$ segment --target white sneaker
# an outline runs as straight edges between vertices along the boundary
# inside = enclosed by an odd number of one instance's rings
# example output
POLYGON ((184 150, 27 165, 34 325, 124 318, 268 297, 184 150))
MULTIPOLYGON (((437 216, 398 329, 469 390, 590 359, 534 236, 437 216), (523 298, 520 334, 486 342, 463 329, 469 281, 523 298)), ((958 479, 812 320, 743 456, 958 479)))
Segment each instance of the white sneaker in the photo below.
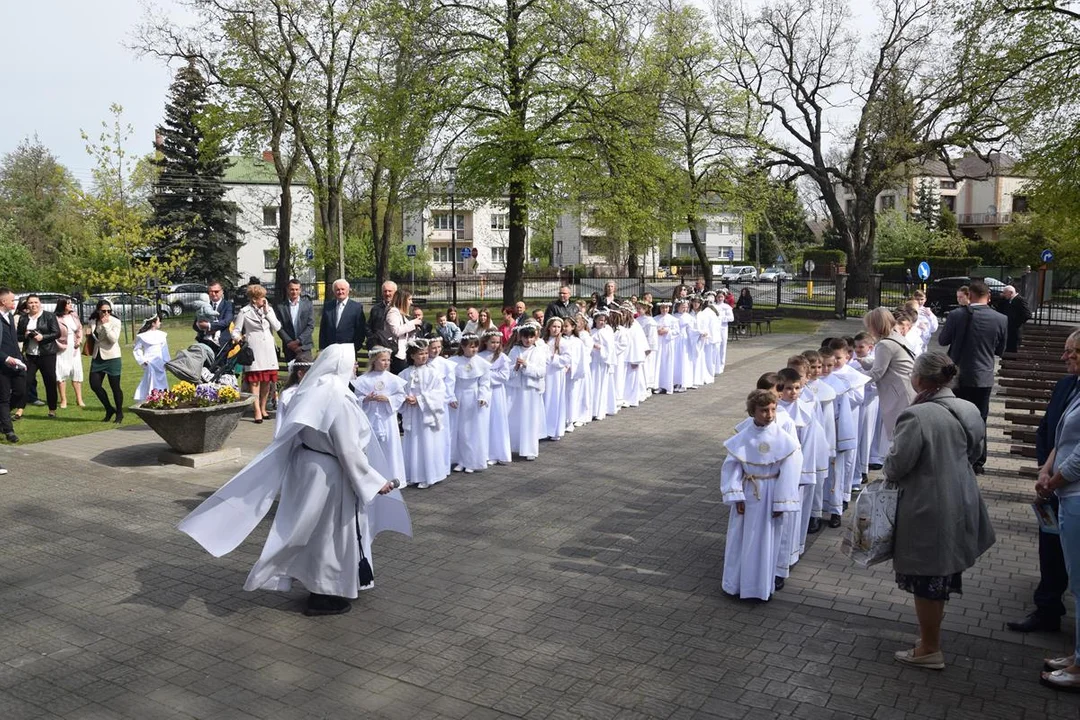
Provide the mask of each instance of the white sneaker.
POLYGON ((420 489, 427 489, 431 486, 430 485, 429 483, 420 483, 416 486, 420 489))
POLYGON ((452 470, 455 472, 460 472, 466 469, 463 466, 459 464, 454 466, 453 466, 452 470))
POLYGON ((475 471, 473 469, 465 468, 464 471, 465 474, 473 474, 475 471))
POLYGON ((8 474, 8 470, 6 468, 0 467, 0 476, 8 474))

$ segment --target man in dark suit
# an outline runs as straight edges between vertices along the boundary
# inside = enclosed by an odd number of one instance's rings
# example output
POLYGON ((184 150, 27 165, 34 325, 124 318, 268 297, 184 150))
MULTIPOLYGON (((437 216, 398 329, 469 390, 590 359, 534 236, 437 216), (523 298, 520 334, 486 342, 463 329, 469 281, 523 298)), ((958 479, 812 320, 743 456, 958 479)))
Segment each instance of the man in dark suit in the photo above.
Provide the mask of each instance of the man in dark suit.
POLYGON ((564 319, 572 317, 577 311, 576 305, 570 301, 572 291, 569 286, 563 286, 559 288, 558 299, 551 302, 546 308, 544 312, 544 326, 546 327, 548 321, 553 317, 564 319))
POLYGON ((20 407, 25 392, 26 374, 26 365, 20 349, 17 337, 15 314, 16 301, 14 293, 8 288, 0 286, 0 431, 9 442, 16 443, 19 439, 13 430, 10 410, 12 403, 20 407))
MULTIPOLYGON (((1008 629, 1017 632, 1060 631, 1061 618, 1067 613, 1061 596, 1068 587, 1068 575, 1058 534, 1044 532, 1039 530, 1039 560, 1040 580, 1034 592, 1035 610, 1019 621, 1007 623, 1008 629)), ((1054 389, 1049 404, 1036 432, 1036 461, 1041 468, 1054 448, 1058 423, 1070 402, 1080 390, 1080 338, 1070 337, 1066 344, 1065 357, 1070 374, 1059 380, 1054 389)), ((1059 503, 1055 493, 1043 501, 1051 505, 1056 516, 1059 503)))
POLYGON ((1024 298, 1018 294, 1014 287, 1010 285, 1002 289, 1002 295, 994 306, 996 310, 1007 317, 1007 329, 1006 352, 1017 352, 1019 344, 1022 338, 1022 327, 1032 316, 1024 298))
POLYGON ((396 347, 396 339, 393 335, 387 323, 386 318, 398 288, 397 284, 388 280, 381 285, 380 302, 375 303, 370 309, 367 318, 367 345, 369 350, 376 345, 392 348, 396 347))
POLYGON ((197 332, 196 341, 201 342, 206 340, 221 348, 229 341, 229 329, 234 319, 234 308, 232 302, 224 298, 224 291, 220 282, 214 281, 208 285, 208 292, 211 308, 219 314, 216 320, 210 321, 196 319, 192 328, 197 332))
POLYGON ((282 338, 285 361, 291 361, 301 352, 310 353, 313 346, 314 318, 313 303, 308 297, 301 295, 301 284, 297 279, 291 279, 286 286, 286 300, 274 309, 281 323, 281 327, 277 334, 282 338))
POLYGON ((333 284, 334 299, 324 305, 319 332, 319 351, 333 344, 352 343, 358 353, 363 348, 366 335, 366 324, 364 312, 360 303, 349 298, 350 285, 345 279, 338 279, 333 284))
POLYGON ((411 308, 412 319, 417 320, 417 337, 424 338, 430 337, 433 329, 432 323, 428 322, 424 320, 424 311, 422 307, 415 305, 411 308))
MULTIPOLYGON (((987 285, 979 280, 969 284, 970 304, 953 310, 948 314, 945 325, 939 336, 939 344, 948 347, 948 354, 960 370, 958 384, 954 391, 956 397, 967 400, 977 406, 985 423, 989 410, 990 397, 994 383, 995 361, 1005 350, 1007 327, 1007 319, 989 306, 990 292, 987 285)), ((981 457, 973 466, 977 475, 982 473, 986 458, 986 445, 984 445, 981 457)))

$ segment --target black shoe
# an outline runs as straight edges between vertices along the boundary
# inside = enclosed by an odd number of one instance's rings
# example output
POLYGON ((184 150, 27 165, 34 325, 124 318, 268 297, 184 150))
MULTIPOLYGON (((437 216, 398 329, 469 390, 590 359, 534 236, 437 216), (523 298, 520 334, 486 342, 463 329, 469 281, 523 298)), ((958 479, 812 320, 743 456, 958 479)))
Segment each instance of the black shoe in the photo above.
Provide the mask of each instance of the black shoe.
POLYGON ((808 534, 815 534, 821 531, 822 527, 822 520, 818 517, 811 517, 808 523, 808 534))
POLYGON ((835 529, 841 527, 842 523, 842 520, 840 515, 833 513, 828 522, 828 526, 835 529))
POLYGON ((976 475, 981 475, 985 473, 984 464, 977 464, 972 466, 973 470, 976 475))
POLYGON ((783 589, 785 584, 785 579, 781 577, 777 576, 774 580, 774 591, 779 591, 783 589))
POLYGON ((346 598, 335 596, 311 593, 302 614, 309 616, 315 616, 338 615, 348 613, 351 609, 351 604, 346 598))
POLYGON ((847 511, 849 507, 849 503, 848 501, 844 501, 842 507, 843 507, 843 511, 845 512, 847 511))
POLYGON ((13 422, 21 420, 23 416, 21 415, 13 415, 12 414, 11 419, 13 422))
POLYGON ((1006 625, 1009 631, 1024 633, 1040 631, 1053 632, 1059 631, 1061 623, 1060 618, 1041 614, 1036 611, 1029 614, 1023 620, 1016 622, 1007 622, 1006 625))
POLYGON ((121 408, 117 408, 116 413, 114 421, 113 419, 114 424, 121 424, 123 421, 123 412, 121 408))
POLYGON ((107 422, 111 421, 117 411, 111 407, 107 407, 105 410, 105 416, 102 420, 102 422, 107 422))
POLYGON ((868 467, 869 469, 875 471, 883 469, 883 465, 879 463, 871 463, 868 467))
POLYGON ((16 434, 12 432, 5 435, 6 440, 11 443, 19 443, 19 438, 16 434))

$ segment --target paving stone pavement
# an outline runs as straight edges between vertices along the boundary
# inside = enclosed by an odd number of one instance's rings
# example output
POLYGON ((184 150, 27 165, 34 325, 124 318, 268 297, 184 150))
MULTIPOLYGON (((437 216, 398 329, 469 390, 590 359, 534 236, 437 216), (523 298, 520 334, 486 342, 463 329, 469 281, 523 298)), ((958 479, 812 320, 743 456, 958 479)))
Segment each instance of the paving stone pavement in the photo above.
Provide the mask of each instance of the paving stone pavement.
MULTIPOLYGON (((949 667, 942 673, 900 667, 890 655, 912 643, 916 627, 910 597, 895 589, 889 565, 857 570, 839 553, 839 531, 817 534, 782 592, 766 605, 746 605, 722 596, 720 584, 727 514, 718 491, 721 444, 741 417, 743 400, 759 373, 779 367, 791 352, 815 345, 817 338, 769 335, 732 344, 729 368, 714 386, 673 397, 661 396, 542 447, 539 460, 452 478, 431 490, 406 492, 417 537, 381 536, 374 549, 377 585, 344 616, 309 620, 299 613, 304 593, 244 593, 241 586, 260 549, 268 522, 231 555, 215 560, 173 526, 237 469, 233 462, 202 472, 153 462, 162 445, 150 431, 124 429, 26 447, 0 448, 0 461, 12 472, 0 479, 0 718, 366 718, 385 719, 576 718, 1077 718, 1080 702, 1037 685, 1041 658, 1071 650, 1071 615, 1064 633, 1023 636, 1005 632, 1003 623, 1026 612, 1037 577, 1036 527, 1027 504, 1030 482, 1017 477, 1003 441, 994 445, 993 473, 980 479, 999 541, 964 578, 965 594, 947 605, 945 647, 949 667)), ((270 427, 244 422, 234 437, 249 459, 270 438, 270 427)), ((828 324, 822 334, 857 331, 855 321, 828 324)), ((1001 441, 1001 422, 991 421, 992 433, 1001 441)))

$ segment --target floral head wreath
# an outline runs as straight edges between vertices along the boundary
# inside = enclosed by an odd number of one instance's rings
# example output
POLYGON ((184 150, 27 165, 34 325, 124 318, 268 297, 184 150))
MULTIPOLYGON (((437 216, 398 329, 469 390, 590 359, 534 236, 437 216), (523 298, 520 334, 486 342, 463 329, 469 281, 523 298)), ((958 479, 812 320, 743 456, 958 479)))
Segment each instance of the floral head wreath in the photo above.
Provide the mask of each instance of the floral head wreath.
POLYGON ((374 357, 381 354, 392 354, 392 350, 390 348, 383 346, 373 346, 369 351, 369 357, 374 357))

